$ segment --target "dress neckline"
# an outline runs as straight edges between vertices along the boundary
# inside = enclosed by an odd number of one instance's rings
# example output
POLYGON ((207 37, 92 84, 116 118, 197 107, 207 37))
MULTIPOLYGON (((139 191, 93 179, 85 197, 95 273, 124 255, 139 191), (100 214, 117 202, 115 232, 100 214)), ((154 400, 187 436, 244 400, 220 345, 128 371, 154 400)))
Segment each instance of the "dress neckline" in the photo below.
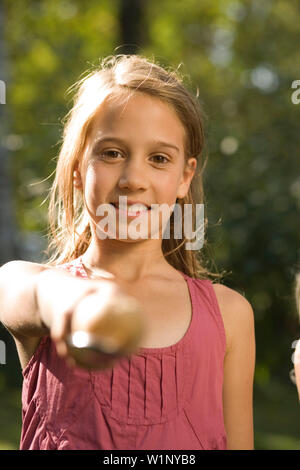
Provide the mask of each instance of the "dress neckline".
MULTIPOLYGON (((188 327, 182 338, 174 344, 168 346, 151 348, 145 347, 140 347, 135 355, 138 354, 156 354, 168 352, 174 352, 183 347, 190 337, 191 336, 195 320, 195 305, 193 289, 192 290, 191 281, 194 280, 180 270, 176 270, 183 276, 186 282, 190 298, 191 308, 191 319, 188 327)), ((79 268, 84 277, 88 279, 89 278, 82 261, 81 256, 70 263, 79 268)))

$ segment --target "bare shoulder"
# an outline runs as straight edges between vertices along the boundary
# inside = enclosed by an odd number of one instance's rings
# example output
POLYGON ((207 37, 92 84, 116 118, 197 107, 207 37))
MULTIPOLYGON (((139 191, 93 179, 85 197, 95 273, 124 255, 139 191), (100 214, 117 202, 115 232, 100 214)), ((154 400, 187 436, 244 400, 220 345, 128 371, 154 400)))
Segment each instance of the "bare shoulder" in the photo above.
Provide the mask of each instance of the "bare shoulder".
POLYGON ((217 299, 224 325, 226 336, 226 350, 227 352, 232 348, 237 335, 241 336, 245 331, 245 335, 253 328, 254 322, 254 315, 252 307, 248 300, 242 294, 222 284, 215 283, 213 286, 217 299))
POLYGON ((0 267, 0 277, 3 278, 7 275, 18 273, 18 272, 31 273, 33 274, 38 273, 47 268, 47 266, 45 265, 33 262, 21 260, 13 260, 6 263, 0 267))
POLYGON ((6 263, 0 267, 0 321, 10 333, 14 339, 22 368, 26 366, 30 358, 36 349, 41 337, 39 330, 35 331, 34 327, 36 320, 34 312, 34 297, 32 285, 33 285, 35 276, 47 268, 47 266, 32 262, 21 260, 14 260, 6 263), (24 334, 22 329, 26 329, 34 334, 24 334))
POLYGON ((252 309, 251 305, 244 295, 241 294, 235 290, 228 287, 222 284, 216 283, 213 285, 219 304, 224 308, 228 308, 230 312, 233 309, 238 308, 238 309, 242 308, 243 311, 249 311, 249 309, 252 309))
MULTIPOLYGON (((48 267, 45 265, 33 262, 20 260, 14 260, 6 263, 0 267, 0 297, 11 292, 13 295, 17 294, 17 291, 21 290, 27 285, 31 282, 34 276, 38 274, 48 267)), ((1 307, 1 300, 0 305, 1 307)))

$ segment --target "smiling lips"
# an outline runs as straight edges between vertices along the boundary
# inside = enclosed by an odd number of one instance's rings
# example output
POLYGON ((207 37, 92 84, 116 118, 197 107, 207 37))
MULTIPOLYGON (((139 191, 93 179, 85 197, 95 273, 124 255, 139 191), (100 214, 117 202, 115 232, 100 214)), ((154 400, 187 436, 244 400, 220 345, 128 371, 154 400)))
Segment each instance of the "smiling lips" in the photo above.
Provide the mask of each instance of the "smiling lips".
POLYGON ((121 204, 112 202, 111 204, 116 208, 118 212, 123 213, 130 217, 135 217, 147 212, 149 210, 151 210, 151 208, 143 203, 137 202, 128 201, 127 205, 123 203, 121 204))

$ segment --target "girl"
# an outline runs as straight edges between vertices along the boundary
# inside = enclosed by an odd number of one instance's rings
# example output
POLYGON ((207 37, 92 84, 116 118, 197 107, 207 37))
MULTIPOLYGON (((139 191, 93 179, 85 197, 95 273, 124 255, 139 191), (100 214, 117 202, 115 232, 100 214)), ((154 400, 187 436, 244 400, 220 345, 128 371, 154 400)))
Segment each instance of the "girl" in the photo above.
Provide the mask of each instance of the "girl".
MULTIPOLYGON (((187 250, 187 237, 163 237, 167 222, 159 220, 157 228, 151 219, 157 206, 168 205, 170 227, 176 229, 174 205, 195 205, 203 202, 202 182, 204 137, 202 113, 197 100, 184 86, 179 76, 140 56, 120 56, 105 59, 100 67, 79 82, 74 105, 67 118, 50 201, 51 241, 52 256, 47 264, 13 261, 0 268, 1 320, 14 337, 20 359, 24 379, 22 395, 23 419, 20 449, 253 449, 252 393, 255 358, 254 320, 252 308, 246 299, 234 290, 209 280, 210 273, 201 265, 195 249, 187 250), (137 302, 132 315, 143 320, 143 333, 134 352, 124 340, 121 355, 99 360, 99 370, 83 368, 68 345, 68 335, 76 330, 91 331, 100 320, 121 310, 130 299, 137 302), (120 216, 113 227, 104 225, 103 205, 120 216), (141 227, 140 236, 133 236, 131 231, 124 237, 122 232, 140 219, 141 227), (121 197, 129 198, 124 209, 121 203, 121 197)), ((137 337, 128 332, 128 339, 135 343, 137 337)), ((109 339, 119 328, 118 321, 109 339)), ((182 212, 182 228, 186 214, 182 212)))

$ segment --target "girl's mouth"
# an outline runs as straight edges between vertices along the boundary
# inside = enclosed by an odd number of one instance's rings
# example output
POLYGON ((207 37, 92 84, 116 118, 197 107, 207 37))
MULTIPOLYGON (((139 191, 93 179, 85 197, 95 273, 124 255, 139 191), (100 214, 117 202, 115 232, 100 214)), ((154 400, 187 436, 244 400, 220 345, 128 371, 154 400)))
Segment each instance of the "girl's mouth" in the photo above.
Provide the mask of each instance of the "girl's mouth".
POLYGON ((151 208, 146 206, 142 204, 137 203, 132 205, 123 205, 119 206, 119 203, 110 203, 114 206, 118 213, 123 214, 124 214, 129 217, 137 217, 148 212, 151 208))

